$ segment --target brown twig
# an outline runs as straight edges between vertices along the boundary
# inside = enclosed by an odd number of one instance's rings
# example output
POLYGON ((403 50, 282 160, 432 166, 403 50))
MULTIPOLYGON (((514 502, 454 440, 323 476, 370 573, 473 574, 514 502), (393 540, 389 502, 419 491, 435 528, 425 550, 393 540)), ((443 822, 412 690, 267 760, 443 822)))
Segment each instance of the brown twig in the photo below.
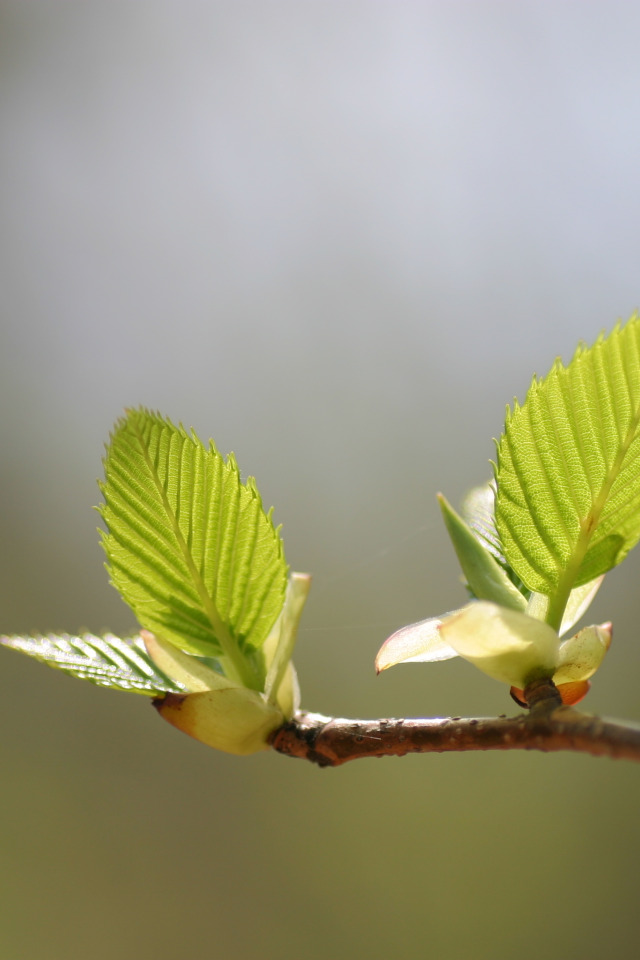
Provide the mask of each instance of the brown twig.
POLYGON ((523 749, 549 752, 568 750, 594 755, 640 761, 640 726, 593 717, 570 708, 542 702, 528 713, 514 717, 482 718, 353 720, 327 717, 319 714, 300 712, 288 723, 273 734, 271 740, 273 748, 283 754, 308 760, 322 766, 338 766, 349 761, 367 757, 403 756, 409 753, 446 752, 523 749))

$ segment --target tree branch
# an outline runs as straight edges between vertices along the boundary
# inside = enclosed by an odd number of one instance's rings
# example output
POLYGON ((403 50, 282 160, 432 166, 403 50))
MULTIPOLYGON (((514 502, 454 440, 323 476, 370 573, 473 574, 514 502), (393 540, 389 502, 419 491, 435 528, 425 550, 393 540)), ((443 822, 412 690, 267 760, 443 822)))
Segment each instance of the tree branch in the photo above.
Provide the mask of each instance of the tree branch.
POLYGON ((405 719, 354 720, 328 717, 314 713, 300 712, 288 723, 274 733, 271 738, 272 748, 285 755, 308 760, 322 766, 338 766, 349 761, 367 757, 403 756, 409 753, 450 752, 521 749, 548 752, 568 750, 600 756, 640 761, 640 726, 589 716, 569 707, 557 707, 544 702, 527 713, 511 718, 504 716, 495 718, 405 719))

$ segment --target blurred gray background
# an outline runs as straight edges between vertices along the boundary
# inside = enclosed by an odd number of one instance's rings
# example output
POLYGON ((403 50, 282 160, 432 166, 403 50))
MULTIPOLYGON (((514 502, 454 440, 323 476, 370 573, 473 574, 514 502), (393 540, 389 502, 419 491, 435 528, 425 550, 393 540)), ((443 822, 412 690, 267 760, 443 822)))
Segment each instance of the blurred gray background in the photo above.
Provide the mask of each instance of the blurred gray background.
MULTIPOLYGON (((486 477, 507 401, 524 395, 531 377, 640 306, 639 6, 621 2, 381 2, 377 0, 178 2, 15 2, 0 2, 0 142, 2 339, 0 389, 1 632, 135 630, 132 617, 107 582, 95 527, 103 444, 125 406, 145 403, 233 450, 281 521, 289 564, 315 577, 296 656, 306 708, 339 715, 493 715, 514 710, 506 690, 461 661, 396 669, 376 679, 372 659, 385 636, 403 624, 459 606, 465 597, 433 496, 441 488, 453 502, 486 477)), ((636 959, 638 938, 639 774, 633 765, 570 755, 449 755, 362 762, 328 772, 269 753, 243 760, 215 753, 162 723, 144 698, 100 691, 1 650, 0 951, 1 960, 168 960, 174 956, 322 960, 333 957, 528 960, 540 957, 636 959)), ((615 620, 615 643, 584 706, 640 721, 639 556, 634 555, 605 582, 592 616, 615 620)))

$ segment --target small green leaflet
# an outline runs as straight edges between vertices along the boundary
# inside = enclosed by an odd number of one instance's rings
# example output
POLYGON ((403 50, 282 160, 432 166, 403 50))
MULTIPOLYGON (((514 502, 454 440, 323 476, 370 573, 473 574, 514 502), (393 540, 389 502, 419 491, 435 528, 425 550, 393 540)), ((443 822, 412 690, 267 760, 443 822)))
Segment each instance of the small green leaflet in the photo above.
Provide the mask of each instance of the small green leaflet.
POLYGON ((502 547, 495 525, 495 485, 490 481, 468 491, 461 505, 461 515, 478 538, 494 557, 501 566, 506 567, 506 561, 503 554, 502 547))
POLYGON ((102 536, 112 582, 133 611, 141 625, 189 653, 220 659, 228 676, 240 679, 247 686, 259 689, 264 680, 255 653, 260 648, 283 607, 287 578, 287 568, 278 530, 274 528, 271 513, 264 510, 252 477, 243 485, 233 454, 225 461, 211 442, 207 449, 196 435, 147 410, 135 409, 117 423, 105 459, 105 482, 101 486, 105 501, 100 511, 109 532, 102 536))
POLYGON ((534 379, 523 404, 507 411, 505 430, 498 445, 496 524, 507 561, 529 589, 551 597, 547 621, 557 627, 570 590, 603 574, 621 561, 640 538, 640 318, 634 315, 624 327, 618 325, 608 337, 602 334, 592 347, 580 346, 566 368, 558 359, 545 379, 534 379))
POLYGON ((451 506, 443 495, 439 493, 438 498, 445 523, 466 579, 469 591, 476 599, 483 599, 522 612, 526 606, 526 599, 512 582, 506 572, 478 535, 451 506))
POLYGON ((492 555, 524 598, 528 601, 531 591, 527 589, 506 560, 495 522, 495 481, 489 481, 484 484, 471 489, 465 496, 461 506, 461 515, 471 529, 478 540, 492 555))
POLYGON ((32 637, 8 636, 0 637, 0 644, 27 655, 77 678, 85 679, 97 685, 118 690, 137 693, 153 697, 172 692, 181 692, 183 687, 169 678, 153 664, 147 653, 141 638, 121 639, 110 634, 100 637, 89 634, 74 636, 64 634, 32 637))

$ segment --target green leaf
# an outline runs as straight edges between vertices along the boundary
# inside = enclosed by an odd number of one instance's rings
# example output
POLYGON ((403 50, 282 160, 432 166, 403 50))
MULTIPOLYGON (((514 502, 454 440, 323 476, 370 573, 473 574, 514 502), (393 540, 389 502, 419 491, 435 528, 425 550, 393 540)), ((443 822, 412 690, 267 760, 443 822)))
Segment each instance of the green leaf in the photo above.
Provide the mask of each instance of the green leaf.
POLYGON ((461 513, 469 527, 502 567, 506 567, 506 561, 498 533, 495 524, 495 485, 491 480, 481 485, 473 488, 467 492, 462 503, 461 513))
POLYGON ((25 654, 74 677, 87 680, 99 686, 156 697, 165 693, 184 691, 183 685, 173 681, 154 665, 146 650, 142 638, 121 639, 109 634, 102 637, 86 634, 80 637, 65 634, 32 637, 0 636, 0 643, 9 648, 25 654))
POLYGON ((106 481, 101 487, 105 500, 100 512, 109 531, 102 536, 112 582, 132 609, 142 626, 191 654, 219 659, 229 679, 240 680, 245 686, 262 689, 265 668, 257 654, 283 607, 288 571, 278 530, 274 528, 270 512, 265 512, 252 477, 243 485, 233 454, 225 461, 211 441, 207 449, 194 433, 144 409, 131 410, 116 426, 105 459, 106 481))
MULTIPOLYGON (((527 589, 507 562, 495 524, 495 487, 492 481, 468 491, 463 501, 462 514, 469 527, 480 542, 490 553, 526 601, 526 614, 545 621, 549 605, 549 597, 527 589)), ((559 632, 561 636, 572 627, 585 613, 602 583, 604 576, 600 576, 594 580, 575 588, 570 593, 559 632)))
POLYGON ((636 315, 622 328, 619 324, 607 338, 602 334, 592 347, 580 346, 567 368, 558 359, 545 379, 533 381, 523 405, 507 411, 505 430, 498 445, 496 523, 507 561, 529 589, 551 597, 546 621, 558 628, 571 589, 599 577, 621 561, 640 538, 640 319, 636 315))
POLYGON ((443 495, 439 493, 438 498, 446 526, 470 590, 477 599, 488 600, 505 607, 523 612, 527 603, 525 598, 512 582, 493 554, 480 538, 454 510, 443 495))
POLYGON ((461 515, 479 541, 491 554, 520 593, 528 600, 531 594, 505 558, 502 544, 495 524, 495 481, 489 481, 484 484, 473 488, 465 495, 461 509, 461 515))

